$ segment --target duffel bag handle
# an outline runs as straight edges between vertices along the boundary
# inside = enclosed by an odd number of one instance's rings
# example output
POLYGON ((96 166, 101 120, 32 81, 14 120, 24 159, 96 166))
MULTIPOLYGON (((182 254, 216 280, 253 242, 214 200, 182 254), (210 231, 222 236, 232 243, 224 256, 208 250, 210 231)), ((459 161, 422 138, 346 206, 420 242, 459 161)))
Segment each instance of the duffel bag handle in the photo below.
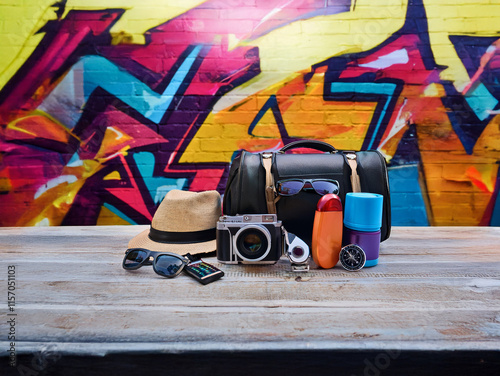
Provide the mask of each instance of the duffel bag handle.
POLYGON ((300 140, 288 144, 283 147, 279 150, 279 153, 284 153, 287 151, 298 148, 308 148, 317 150, 325 152, 336 153, 337 149, 331 145, 325 142, 314 140, 300 140))

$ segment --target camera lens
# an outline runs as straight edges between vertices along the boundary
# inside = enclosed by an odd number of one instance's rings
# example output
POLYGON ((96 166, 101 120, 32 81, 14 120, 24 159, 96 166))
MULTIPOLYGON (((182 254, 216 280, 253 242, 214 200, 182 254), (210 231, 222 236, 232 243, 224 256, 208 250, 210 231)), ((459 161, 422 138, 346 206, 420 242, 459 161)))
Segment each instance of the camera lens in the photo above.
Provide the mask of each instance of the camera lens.
POLYGON ((243 238, 241 243, 246 252, 252 253, 256 253, 261 249, 262 245, 262 241, 259 235, 254 233, 249 233, 243 238))
POLYGON ((304 256, 304 249, 301 247, 294 247, 292 251, 292 253, 293 257, 300 258, 304 256))
POLYGON ((267 230, 258 226, 248 226, 240 229, 235 237, 236 252, 240 255, 241 258, 247 261, 259 261, 266 257, 270 249, 270 237, 267 230))

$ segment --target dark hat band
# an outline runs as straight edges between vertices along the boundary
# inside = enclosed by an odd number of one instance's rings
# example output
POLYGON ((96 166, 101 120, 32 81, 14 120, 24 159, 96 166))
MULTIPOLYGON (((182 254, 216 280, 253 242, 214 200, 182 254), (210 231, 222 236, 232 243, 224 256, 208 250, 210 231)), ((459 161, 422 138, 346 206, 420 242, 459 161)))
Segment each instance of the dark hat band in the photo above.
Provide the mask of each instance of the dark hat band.
POLYGON ((175 243, 180 244, 197 243, 209 241, 216 239, 216 228, 207 229, 207 230, 187 232, 173 232, 158 230, 151 227, 148 235, 151 240, 155 242, 164 243, 175 243))

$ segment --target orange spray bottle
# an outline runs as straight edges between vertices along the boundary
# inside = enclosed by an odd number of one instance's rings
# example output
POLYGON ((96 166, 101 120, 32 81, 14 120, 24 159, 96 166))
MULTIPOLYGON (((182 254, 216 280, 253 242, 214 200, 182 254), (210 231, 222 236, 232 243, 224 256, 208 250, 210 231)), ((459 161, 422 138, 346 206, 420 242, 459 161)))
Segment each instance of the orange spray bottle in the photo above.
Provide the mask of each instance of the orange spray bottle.
POLYGON ((315 263, 322 268, 331 268, 337 264, 342 245, 343 217, 343 212, 342 203, 339 197, 335 194, 325 194, 318 202, 315 214, 312 239, 312 256, 315 263))

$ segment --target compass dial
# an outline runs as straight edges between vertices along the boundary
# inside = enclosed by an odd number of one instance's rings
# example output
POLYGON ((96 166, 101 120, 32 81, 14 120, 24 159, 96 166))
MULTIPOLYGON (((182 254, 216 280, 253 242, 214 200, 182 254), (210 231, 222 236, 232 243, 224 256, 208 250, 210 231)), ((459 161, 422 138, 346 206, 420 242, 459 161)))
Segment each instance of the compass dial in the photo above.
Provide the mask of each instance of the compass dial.
POLYGON ((345 269, 349 271, 353 271, 360 270, 364 266, 366 261, 366 257, 365 253, 362 248, 354 244, 344 246, 341 250, 340 255, 340 261, 342 265, 345 269))

